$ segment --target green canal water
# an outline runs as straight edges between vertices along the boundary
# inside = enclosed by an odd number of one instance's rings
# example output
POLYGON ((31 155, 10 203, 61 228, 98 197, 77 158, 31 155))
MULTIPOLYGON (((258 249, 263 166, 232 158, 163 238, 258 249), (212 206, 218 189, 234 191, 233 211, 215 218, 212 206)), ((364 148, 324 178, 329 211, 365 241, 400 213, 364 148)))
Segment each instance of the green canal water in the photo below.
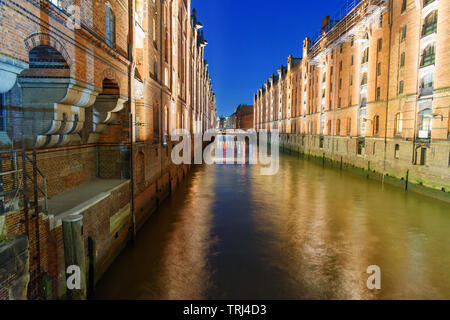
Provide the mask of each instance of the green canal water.
POLYGON ((219 165, 198 167, 170 199, 165 202, 139 233, 135 243, 127 247, 100 281, 94 299, 426 299, 450 299, 450 205, 442 202, 334 169, 325 168, 314 162, 287 155, 280 155, 280 171, 275 176, 262 176, 258 166, 240 165, 219 165), (368 290, 366 283, 368 278, 367 267, 377 265, 381 270, 381 290, 368 290))

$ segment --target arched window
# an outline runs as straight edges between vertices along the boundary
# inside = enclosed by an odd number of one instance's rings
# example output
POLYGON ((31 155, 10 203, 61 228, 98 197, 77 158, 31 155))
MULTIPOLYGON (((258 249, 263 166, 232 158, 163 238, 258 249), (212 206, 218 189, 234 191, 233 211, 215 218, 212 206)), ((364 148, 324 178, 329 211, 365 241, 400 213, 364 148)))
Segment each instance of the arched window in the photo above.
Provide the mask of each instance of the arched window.
POLYGON ((367 85, 368 81, 368 76, 367 72, 364 72, 362 76, 361 85, 367 85))
POLYGON ((438 16, 437 11, 433 11, 425 18, 422 30, 422 36, 424 37, 431 34, 436 32, 437 30, 437 20, 438 16))
POLYGON ((374 116, 373 121, 373 135, 375 136, 379 135, 379 127, 380 123, 379 118, 380 120, 379 115, 375 115, 377 116, 374 116))
POLYGON ((433 65, 435 62, 435 47, 434 43, 429 45, 424 49, 424 50, 422 54, 421 65, 421 67, 425 67, 431 65, 433 65))
POLYGON ((448 121, 447 119, 448 123, 448 138, 450 138, 450 111, 448 114, 448 121))
POLYGON ((402 132, 402 115, 401 113, 397 113, 395 116, 394 130, 394 134, 396 135, 400 135, 402 132))

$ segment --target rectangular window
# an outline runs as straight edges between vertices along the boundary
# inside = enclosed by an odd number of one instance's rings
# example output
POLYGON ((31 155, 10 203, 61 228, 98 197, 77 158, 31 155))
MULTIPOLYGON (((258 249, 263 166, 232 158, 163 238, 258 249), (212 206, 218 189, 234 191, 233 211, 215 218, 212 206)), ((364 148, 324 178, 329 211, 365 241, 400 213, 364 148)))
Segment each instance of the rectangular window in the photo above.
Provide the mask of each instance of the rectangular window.
POLYGON ((399 83, 399 94, 403 94, 404 90, 404 82, 402 79, 399 83))
POLYGON ((344 62, 340 61, 339 68, 340 71, 344 70, 343 69, 343 63, 344 62))
POLYGON ((401 54, 400 67, 404 67, 405 65, 405 52, 402 52, 401 54))
POLYGON ((378 39, 378 52, 381 52, 382 50, 382 39, 380 39, 382 38, 378 39))
POLYGON ((406 12, 407 6, 407 0, 402 0, 402 4, 401 13, 402 13, 406 12))
POLYGON ((380 76, 381 74, 381 63, 378 63, 377 68, 377 75, 380 76))
POLYGON ((354 57, 352 54, 351 59, 351 64, 353 67, 354 63, 354 57))
POLYGON ((353 75, 350 75, 350 86, 354 85, 353 84, 353 75))
POLYGON ((6 131, 6 125, 5 108, 5 99, 4 94, 0 94, 0 131, 6 131))
POLYGON ((407 26, 406 25, 402 27, 401 32, 401 40, 402 42, 405 41, 406 37, 407 30, 407 26))
POLYGON ((420 165, 422 165, 422 166, 426 164, 426 154, 427 148, 421 148, 420 151, 420 165))
POLYGON ((379 87, 377 87, 376 94, 376 99, 377 101, 381 99, 381 88, 379 87))
POLYGON ((339 89, 342 89, 342 78, 340 78, 339 81, 339 89))

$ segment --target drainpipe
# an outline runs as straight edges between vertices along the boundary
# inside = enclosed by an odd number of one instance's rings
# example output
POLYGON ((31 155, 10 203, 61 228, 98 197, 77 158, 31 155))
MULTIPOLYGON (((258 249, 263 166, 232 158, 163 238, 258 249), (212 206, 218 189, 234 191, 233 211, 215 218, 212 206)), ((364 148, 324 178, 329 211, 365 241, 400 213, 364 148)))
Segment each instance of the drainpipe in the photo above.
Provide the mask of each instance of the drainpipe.
POLYGON ((136 231, 136 226, 134 202, 134 136, 134 126, 133 115, 131 110, 132 98, 133 100, 132 88, 134 60, 133 54, 134 46, 134 12, 133 1, 129 1, 128 4, 129 16, 128 14, 129 22, 128 52, 128 59, 130 63, 129 69, 128 88, 129 109, 128 110, 129 114, 130 146, 130 189, 131 197, 132 233, 132 240, 135 241, 136 231))
POLYGON ((388 60, 387 83, 387 88, 386 105, 385 126, 384 149, 383 172, 382 183, 384 183, 385 173, 386 169, 387 153, 387 129, 388 123, 389 101, 389 96, 390 88, 389 84, 390 78, 390 67, 391 57, 392 35, 392 29, 393 17, 392 19, 393 11, 393 0, 389 0, 389 35, 388 56, 388 60))

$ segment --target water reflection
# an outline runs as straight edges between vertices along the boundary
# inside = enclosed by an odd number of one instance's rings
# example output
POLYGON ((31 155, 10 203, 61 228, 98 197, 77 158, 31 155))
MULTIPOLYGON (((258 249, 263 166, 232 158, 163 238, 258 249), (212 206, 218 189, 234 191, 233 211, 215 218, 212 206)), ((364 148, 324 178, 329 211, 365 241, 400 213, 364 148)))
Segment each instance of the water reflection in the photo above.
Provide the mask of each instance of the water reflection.
POLYGON ((279 174, 272 176, 261 176, 259 166, 241 165, 218 165, 200 167, 171 200, 165 203, 139 234, 136 244, 125 251, 99 284, 97 298, 180 299, 414 299, 421 298, 450 299, 450 205, 440 202, 332 169, 323 168, 315 163, 289 156, 281 156, 279 174), (366 268, 371 265, 380 265, 382 273, 382 290, 368 291, 366 268))

